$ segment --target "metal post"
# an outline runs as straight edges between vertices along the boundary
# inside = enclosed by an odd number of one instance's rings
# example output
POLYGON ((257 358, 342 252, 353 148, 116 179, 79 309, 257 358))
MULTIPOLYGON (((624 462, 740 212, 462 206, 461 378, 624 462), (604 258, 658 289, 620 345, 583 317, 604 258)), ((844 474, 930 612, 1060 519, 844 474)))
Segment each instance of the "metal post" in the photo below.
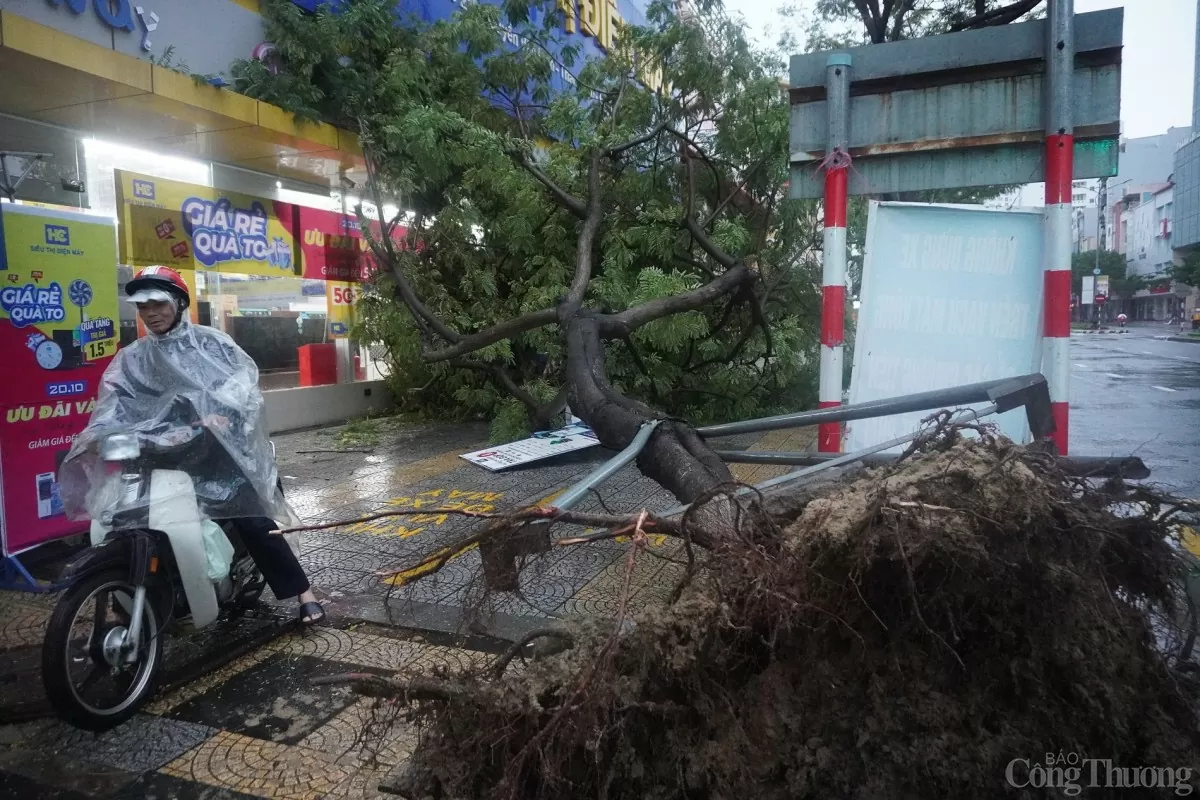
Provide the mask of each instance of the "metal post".
POLYGON ((1049 0, 1046 54, 1047 96, 1045 158, 1045 210, 1046 222, 1043 266, 1045 279, 1044 317, 1044 353, 1043 370, 1048 382, 1056 431, 1053 439, 1061 455, 1068 453, 1069 397, 1070 366, 1069 357, 1071 273, 1071 213, 1074 139, 1071 108, 1072 104, 1074 61, 1074 0, 1049 0))
POLYGON ((638 457, 661 421, 657 419, 643 423, 635 437, 627 447, 572 486, 552 501, 553 507, 562 510, 571 509, 592 490, 607 480, 638 457))
MULTIPOLYGON (((860 461, 863 457, 878 453, 914 441, 927 431, 922 429, 858 451, 837 455, 816 465, 807 467, 772 478, 750 487, 742 487, 734 492, 734 497, 760 492, 773 487, 799 480, 832 468, 860 461)), ((993 403, 977 410, 967 409, 958 412, 950 419, 949 424, 957 424, 971 420, 977 421, 1000 411, 998 405, 993 403)), ((691 505, 690 503, 676 506, 658 514, 661 518, 667 518, 683 512, 691 505)))
POLYGON ((845 422, 919 411, 947 408, 989 401, 1000 405, 1001 413, 1022 406, 1026 407, 1031 431, 1036 438, 1048 438, 1051 422, 1049 396, 1045 378, 1039 374, 1027 375, 842 406, 708 426, 697 429, 697 433, 706 439, 816 425, 845 422))
MULTIPOLYGON (((826 79, 828 134, 825 165, 822 312, 819 389, 819 408, 836 407, 842 403, 843 376, 843 349, 846 299, 846 283, 849 144, 849 99, 851 56, 845 53, 835 53, 828 56, 826 79)), ((819 452, 841 452, 842 427, 840 423, 824 423, 819 428, 819 452)))

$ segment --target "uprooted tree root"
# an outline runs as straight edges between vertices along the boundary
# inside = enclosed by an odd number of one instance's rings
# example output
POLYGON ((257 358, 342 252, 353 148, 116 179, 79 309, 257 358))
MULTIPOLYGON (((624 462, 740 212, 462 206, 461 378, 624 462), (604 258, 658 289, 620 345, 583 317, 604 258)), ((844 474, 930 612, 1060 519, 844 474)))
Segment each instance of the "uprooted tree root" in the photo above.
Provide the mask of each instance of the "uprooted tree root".
POLYGON ((584 623, 549 631, 555 652, 502 675, 503 665, 463 676, 385 680, 361 675, 359 690, 408 704, 423 732, 403 782, 410 798, 909 798, 1014 796, 1005 769, 1016 758, 1038 763, 1048 751, 1109 760, 1117 766, 1191 768, 1200 775, 1200 741, 1185 675, 1170 667, 1146 611, 1171 619, 1179 567, 1161 507, 1114 513, 1121 486, 1094 488, 1060 474, 1052 459, 990 436, 967 442, 951 431, 896 466, 845 478, 802 502, 749 503, 707 559, 703 572, 673 606, 644 609, 629 620, 584 623))

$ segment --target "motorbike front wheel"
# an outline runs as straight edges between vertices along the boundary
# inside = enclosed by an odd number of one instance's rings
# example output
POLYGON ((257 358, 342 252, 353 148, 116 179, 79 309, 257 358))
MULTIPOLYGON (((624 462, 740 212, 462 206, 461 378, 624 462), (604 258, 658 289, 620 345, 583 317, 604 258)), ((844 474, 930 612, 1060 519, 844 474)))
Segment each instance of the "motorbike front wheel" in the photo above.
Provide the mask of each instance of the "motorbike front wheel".
POLYGON ((94 731, 107 730, 130 718, 153 692, 163 659, 162 608, 154 592, 147 592, 136 650, 122 646, 129 633, 135 593, 127 567, 114 567, 92 575, 72 585, 59 600, 48 626, 43 647, 43 680, 50 704, 61 718, 81 728, 94 731))

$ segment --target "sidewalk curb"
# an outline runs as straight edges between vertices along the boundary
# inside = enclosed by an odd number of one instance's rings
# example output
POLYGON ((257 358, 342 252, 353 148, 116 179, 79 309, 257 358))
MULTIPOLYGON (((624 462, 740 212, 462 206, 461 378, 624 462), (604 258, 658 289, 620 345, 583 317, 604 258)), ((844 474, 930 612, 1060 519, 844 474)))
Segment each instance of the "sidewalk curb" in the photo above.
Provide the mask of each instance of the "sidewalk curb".
POLYGON ((1168 341, 1196 344, 1200 344, 1200 338, 1196 337, 1180 336, 1168 336, 1162 338, 1168 341))

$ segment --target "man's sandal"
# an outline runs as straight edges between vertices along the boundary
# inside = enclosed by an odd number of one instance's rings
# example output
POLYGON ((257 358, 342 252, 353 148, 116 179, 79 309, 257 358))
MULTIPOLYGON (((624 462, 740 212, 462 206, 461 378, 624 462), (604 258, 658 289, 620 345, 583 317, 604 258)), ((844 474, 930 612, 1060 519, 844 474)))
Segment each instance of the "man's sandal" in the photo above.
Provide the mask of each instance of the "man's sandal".
POLYGON ((322 620, 325 615, 325 611, 320 603, 315 601, 302 603, 299 608, 299 615, 301 622, 305 625, 312 625, 322 620))

